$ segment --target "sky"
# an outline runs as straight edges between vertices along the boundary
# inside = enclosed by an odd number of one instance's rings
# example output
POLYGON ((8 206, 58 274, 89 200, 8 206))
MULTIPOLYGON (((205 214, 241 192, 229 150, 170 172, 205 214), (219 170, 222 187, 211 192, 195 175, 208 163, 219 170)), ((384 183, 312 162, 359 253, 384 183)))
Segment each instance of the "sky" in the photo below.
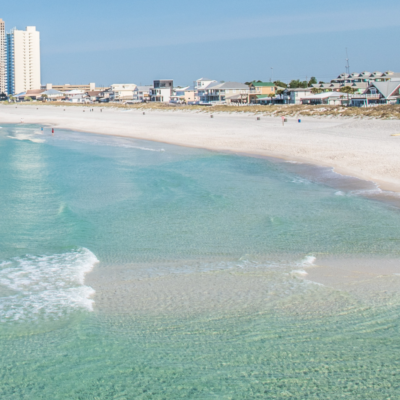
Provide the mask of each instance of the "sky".
POLYGON ((392 70, 400 73, 400 55, 398 41, 400 34, 400 0, 387 0, 383 3, 370 0, 338 0, 334 1, 312 0, 201 0, 141 0, 20 0, 1 4, 0 17, 6 22, 6 31, 12 28, 23 29, 27 26, 36 26, 41 35, 42 84, 82 84, 93 82, 98 86, 119 83, 151 84, 154 79, 174 79, 175 85, 189 85, 201 77, 224 81, 279 80, 287 82, 293 79, 304 80, 314 76, 320 81, 329 81, 345 70, 347 48, 351 72, 392 70))

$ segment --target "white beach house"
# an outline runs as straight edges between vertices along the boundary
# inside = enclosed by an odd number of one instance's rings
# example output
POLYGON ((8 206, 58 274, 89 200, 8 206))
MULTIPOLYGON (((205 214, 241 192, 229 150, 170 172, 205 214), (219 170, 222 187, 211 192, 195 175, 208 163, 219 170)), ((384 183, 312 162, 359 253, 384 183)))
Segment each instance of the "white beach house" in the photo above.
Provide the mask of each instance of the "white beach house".
POLYGON ((230 101, 231 97, 239 95, 245 95, 242 97, 247 97, 250 91, 249 86, 245 84, 237 82, 219 82, 215 83, 212 83, 207 86, 198 89, 198 95, 200 99, 200 104, 222 104, 230 101))
POLYGON ((173 80, 171 79, 162 79, 160 80, 154 80, 153 85, 153 86, 150 90, 150 95, 151 101, 158 102, 162 102, 169 103, 173 94, 173 80))
POLYGON ((149 85, 139 85, 138 87, 137 85, 133 92, 133 100, 139 102, 149 102, 151 97, 150 92, 152 88, 153 90, 153 86, 149 85))
POLYGON ((110 96, 109 94, 110 101, 120 101, 133 100, 134 96, 134 91, 137 85, 135 84, 113 84, 112 86, 111 84, 110 96))

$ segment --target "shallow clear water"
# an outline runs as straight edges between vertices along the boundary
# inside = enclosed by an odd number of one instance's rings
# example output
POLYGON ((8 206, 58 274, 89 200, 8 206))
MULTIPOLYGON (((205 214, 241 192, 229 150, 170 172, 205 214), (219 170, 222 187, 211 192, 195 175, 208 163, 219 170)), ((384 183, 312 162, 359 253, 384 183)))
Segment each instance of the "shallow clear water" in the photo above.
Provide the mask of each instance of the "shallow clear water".
POLYGON ((230 155, 149 142, 56 130, 54 138, 48 128, 24 125, 3 125, 0 135, 0 397, 9 399, 210 398, 361 398, 397 398, 399 391, 399 351, 398 294, 400 270, 365 278, 369 289, 354 291, 307 281, 306 269, 323 257, 353 257, 379 260, 400 258, 400 216, 399 209, 354 195, 353 191, 316 183, 291 164, 280 161, 230 155))

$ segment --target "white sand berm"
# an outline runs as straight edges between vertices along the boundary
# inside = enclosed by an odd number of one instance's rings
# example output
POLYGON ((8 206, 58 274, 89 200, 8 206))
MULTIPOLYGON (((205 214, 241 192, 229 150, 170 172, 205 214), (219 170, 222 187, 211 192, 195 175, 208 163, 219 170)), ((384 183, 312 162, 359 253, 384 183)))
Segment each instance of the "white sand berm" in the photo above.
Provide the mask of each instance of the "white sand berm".
POLYGON ((290 160, 334 167, 336 172, 376 182, 382 189, 400 192, 400 136, 390 136, 400 132, 400 120, 378 120, 370 119, 302 117, 302 122, 298 123, 296 118, 289 118, 284 127, 280 117, 262 117, 259 121, 253 113, 216 113, 212 119, 209 113, 189 111, 152 111, 135 109, 119 109, 105 108, 102 113, 98 107, 94 112, 89 112, 89 106, 84 113, 82 107, 68 107, 32 105, 20 106, 0 105, 0 123, 20 123, 22 118, 24 123, 42 124, 53 127, 101 134, 122 136, 214 150, 284 158, 290 160))

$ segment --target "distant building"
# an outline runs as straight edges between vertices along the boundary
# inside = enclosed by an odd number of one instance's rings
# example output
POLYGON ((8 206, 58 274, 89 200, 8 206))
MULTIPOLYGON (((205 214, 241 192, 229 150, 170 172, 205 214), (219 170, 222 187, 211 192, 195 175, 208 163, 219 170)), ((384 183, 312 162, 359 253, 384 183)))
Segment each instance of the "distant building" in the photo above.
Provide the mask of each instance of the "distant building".
POLYGON ((89 91, 85 93, 85 98, 90 101, 93 102, 99 101, 100 100, 102 91, 98 90, 96 91, 89 91))
POLYGON ((110 100, 113 101, 122 101, 133 100, 134 98, 134 92, 137 86, 136 84, 113 84, 112 86, 111 84, 110 96, 110 100))
POLYGON ((318 89, 323 92, 330 92, 334 91, 336 92, 340 92, 343 87, 350 87, 354 89, 356 94, 357 93, 363 93, 368 86, 368 83, 364 82, 346 82, 342 83, 332 82, 333 83, 313 84, 310 87, 318 89))
POLYGON ((55 85, 51 83, 47 83, 47 84, 42 86, 42 89, 49 90, 53 89, 64 93, 65 92, 73 90, 92 91, 102 91, 108 88, 106 87, 96 87, 95 83, 83 84, 71 84, 55 85))
POLYGON ((4 21, 0 18, 0 94, 5 93, 7 93, 7 71, 6 44, 5 25, 4 21))
POLYGON ((185 87, 177 87, 173 89, 173 94, 171 97, 171 102, 178 103, 182 103, 191 104, 195 103, 196 96, 196 92, 193 86, 187 86, 185 87))
POLYGON ((201 78, 195 81, 195 87, 194 85, 195 90, 201 89, 204 88, 213 83, 217 83, 217 81, 216 80, 212 80, 207 78, 201 78))
POLYGON ((87 101, 86 98, 86 92, 82 90, 74 89, 75 90, 68 91, 64 93, 64 95, 67 99, 69 101, 75 103, 83 103, 87 101))
POLYGON ((16 94, 14 97, 20 101, 22 101, 29 98, 30 99, 35 100, 42 97, 42 93, 45 91, 42 89, 31 89, 33 90, 29 90, 16 94))
POLYGON ((348 83, 359 83, 363 82, 365 83, 380 82, 389 81, 395 79, 400 79, 400 73, 396 73, 392 71, 388 70, 389 71, 383 72, 378 71, 372 72, 364 71, 360 73, 355 72, 350 74, 342 73, 336 78, 331 81, 333 83, 341 83, 339 84, 348 83))
POLYGON ((150 101, 151 96, 150 95, 150 90, 153 89, 153 86, 149 85, 146 85, 142 86, 137 86, 134 91, 133 96, 133 100, 139 102, 146 102, 150 101))
POLYGON ((304 97, 300 99, 301 104, 316 105, 346 105, 349 101, 348 97, 349 97, 346 93, 336 92, 324 92, 317 94, 312 94, 304 97))
POLYGON ((186 104, 194 104, 197 100, 197 92, 193 86, 189 86, 189 87, 185 89, 184 96, 186 104))
POLYGON ((7 81, 9 94, 16 94, 30 90, 41 89, 41 74, 40 51, 40 34, 34 26, 28 26, 25 31, 14 29, 7 33, 7 81))
POLYGON ((59 101, 64 97, 64 93, 61 92, 54 89, 50 89, 48 90, 42 91, 41 96, 42 100, 48 99, 46 100, 50 101, 59 101))
POLYGON ((372 82, 362 94, 352 96, 350 106, 366 107, 373 106, 383 104, 396 104, 400 96, 400 80, 393 80, 389 81, 372 82))
POLYGON ((171 98, 173 94, 173 80, 169 79, 163 79, 161 80, 154 80, 153 86, 154 87, 150 89, 150 93, 151 101, 158 102, 166 102, 166 103, 170 102, 171 98))
POLYGON ((301 99, 311 94, 311 88, 285 88, 282 96, 282 103, 287 104, 301 104, 301 99))
POLYGON ((197 79, 194 83, 194 88, 195 92, 194 97, 194 102, 196 103, 200 101, 199 90, 202 89, 203 89, 211 84, 215 84, 219 82, 218 81, 207 78, 199 78, 201 79, 197 79))
POLYGON ((245 84, 237 82, 224 82, 218 83, 212 83, 203 88, 198 88, 198 95, 200 99, 200 104, 213 104, 211 103, 220 104, 230 102, 231 97, 235 96, 235 101, 239 94, 240 100, 242 99, 247 101, 247 97, 250 91, 249 87, 245 84))
POLYGON ((258 99, 266 97, 273 97, 276 95, 277 87, 273 82, 251 82, 249 86, 250 91, 249 94, 249 103, 254 103, 258 99))

